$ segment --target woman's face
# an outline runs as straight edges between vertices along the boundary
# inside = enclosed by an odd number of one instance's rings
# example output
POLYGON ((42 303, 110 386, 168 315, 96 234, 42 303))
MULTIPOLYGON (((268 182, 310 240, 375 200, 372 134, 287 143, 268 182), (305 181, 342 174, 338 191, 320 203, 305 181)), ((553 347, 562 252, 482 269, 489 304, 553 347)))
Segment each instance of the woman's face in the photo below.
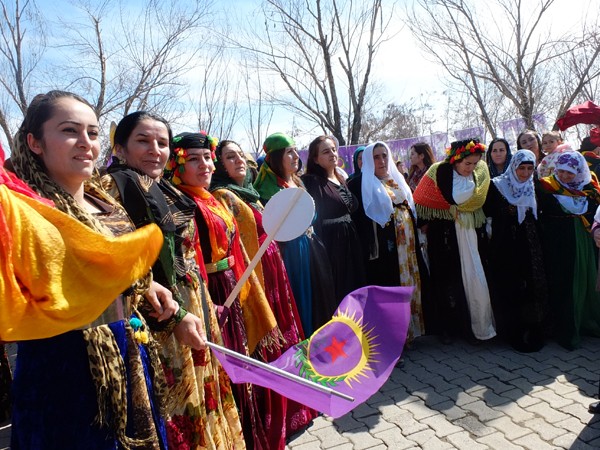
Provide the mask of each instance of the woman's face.
POLYGON ((335 171, 338 161, 338 156, 337 149, 334 142, 330 139, 326 139, 319 143, 316 157, 314 162, 320 166, 328 172, 335 171))
POLYGON ((157 180, 162 176, 164 168, 169 157, 169 135, 167 127, 164 123, 148 118, 139 122, 130 135, 124 148, 117 144, 117 155, 124 157, 127 165, 142 172, 151 178, 157 180))
POLYGON ((364 151, 361 151, 357 156, 357 165, 359 169, 362 169, 362 160, 364 151))
POLYGON ((282 161, 282 165, 285 176, 290 176, 294 174, 298 171, 299 163, 299 156, 296 150, 296 147, 288 147, 282 151, 284 151, 284 153, 282 161))
POLYGON ((498 166, 502 166, 505 164, 507 157, 507 150, 506 146, 503 142, 499 141, 500 142, 495 142, 490 150, 491 154, 491 159, 494 165, 498 166))
POLYGON ((227 173, 237 184, 242 185, 245 179, 247 170, 247 164, 245 156, 238 144, 230 143, 222 148, 221 153, 221 161, 227 173))
POLYGON ((410 148, 410 155, 409 157, 411 166, 419 166, 423 164, 424 156, 426 155, 417 153, 414 148, 410 148))
POLYGON ((184 184, 191 186, 200 187, 206 189, 210 186, 212 175, 215 168, 210 149, 200 148, 191 148, 186 150, 187 154, 183 173, 181 173, 181 179, 184 184))
POLYGON ((516 168, 515 173, 517 178, 520 182, 524 182, 530 179, 533 174, 534 170, 534 168, 533 163, 522 163, 516 168))
POLYGON ((481 154, 472 154, 459 161, 454 163, 454 168, 457 173, 462 176, 468 176, 472 174, 477 164, 481 158, 481 154))
POLYGON ((575 180, 576 174, 573 173, 565 170, 559 169, 557 169, 556 172, 557 177, 562 183, 567 184, 571 183, 575 180))
POLYGON ((377 178, 382 179, 389 177, 388 166, 388 161, 389 157, 386 147, 380 146, 373 150, 374 169, 374 173, 377 178))
POLYGON ((35 139, 30 132, 27 136, 27 142, 30 149, 42 159, 49 175, 54 181, 68 192, 72 193, 78 190, 84 182, 92 176, 95 162, 98 157, 100 150, 98 121, 94 112, 89 106, 73 98, 64 97, 55 101, 51 117, 43 124, 42 129, 43 137, 39 140, 35 139))
POLYGON ((539 145, 536 137, 533 133, 529 132, 523 134, 520 138, 518 144, 519 144, 519 148, 523 149, 527 149, 533 152, 536 156, 539 156, 539 145))

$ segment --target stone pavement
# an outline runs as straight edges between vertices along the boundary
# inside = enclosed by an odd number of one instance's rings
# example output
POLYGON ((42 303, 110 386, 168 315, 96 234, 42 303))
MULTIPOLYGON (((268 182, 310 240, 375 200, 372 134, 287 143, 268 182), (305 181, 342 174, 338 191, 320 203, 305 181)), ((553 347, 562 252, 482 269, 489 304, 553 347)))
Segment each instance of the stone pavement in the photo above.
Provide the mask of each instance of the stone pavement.
POLYGON ((473 345, 460 341, 444 346, 434 337, 422 337, 415 341, 413 348, 404 355, 404 366, 395 368, 387 383, 367 402, 341 418, 335 420, 322 416, 316 419, 309 429, 290 439, 287 449, 292 450, 335 449, 420 449, 443 450, 526 449, 530 450, 563 449, 600 449, 600 417, 587 413, 587 407, 597 395, 600 370, 600 339, 586 338, 580 350, 568 351, 551 342, 539 352, 530 354, 517 353, 504 343, 495 341, 473 345))
MULTIPOLYGON (((522 449, 532 450, 561 449, 579 450, 600 448, 600 416, 589 415, 587 407, 597 394, 600 369, 600 339, 585 338, 581 349, 569 352, 551 342, 539 352, 530 354, 517 353, 502 342, 493 341, 474 346, 462 341, 443 346, 435 337, 422 337, 415 341, 413 348, 405 354, 403 367, 395 368, 388 382, 369 401, 343 417, 335 420, 322 416, 315 420, 312 426, 289 441, 287 450, 342 449, 425 449, 438 450, 449 449, 470 450, 499 449, 503 450, 522 449)), ((10 426, 0 424, 0 449, 9 448, 10 426)))

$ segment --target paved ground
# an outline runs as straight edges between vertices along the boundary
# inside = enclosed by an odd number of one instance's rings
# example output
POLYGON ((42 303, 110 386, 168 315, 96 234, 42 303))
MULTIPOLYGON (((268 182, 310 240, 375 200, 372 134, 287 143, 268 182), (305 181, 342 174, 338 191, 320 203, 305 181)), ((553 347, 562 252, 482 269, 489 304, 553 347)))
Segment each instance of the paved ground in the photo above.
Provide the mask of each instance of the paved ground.
POLYGON ((369 401, 342 418, 334 420, 324 417, 317 418, 310 428, 290 441, 288 448, 294 450, 325 449, 458 449, 463 450, 508 449, 600 449, 600 416, 589 415, 587 407, 597 393, 600 368, 600 339, 585 339, 581 349, 569 352, 551 342, 541 352, 521 355, 499 341, 474 346, 461 341, 445 347, 434 337, 425 337, 416 341, 413 349, 405 354, 403 367, 394 369, 389 381, 369 401))
MULTIPOLYGON (((536 450, 555 449, 600 449, 600 416, 589 415, 587 407, 597 393, 600 368, 600 339, 585 339, 581 349, 569 352, 550 342, 542 351, 532 354, 517 353, 501 342, 492 342, 474 346, 461 341, 445 347, 432 337, 424 337, 417 340, 413 349, 404 355, 404 367, 396 368, 383 388, 367 402, 340 419, 318 417, 309 429, 290 440, 288 450, 337 449, 429 449, 436 450, 449 449, 470 450, 499 449, 503 450, 520 449, 536 450)), ((8 447, 11 426, 0 426, 0 450, 8 447)))

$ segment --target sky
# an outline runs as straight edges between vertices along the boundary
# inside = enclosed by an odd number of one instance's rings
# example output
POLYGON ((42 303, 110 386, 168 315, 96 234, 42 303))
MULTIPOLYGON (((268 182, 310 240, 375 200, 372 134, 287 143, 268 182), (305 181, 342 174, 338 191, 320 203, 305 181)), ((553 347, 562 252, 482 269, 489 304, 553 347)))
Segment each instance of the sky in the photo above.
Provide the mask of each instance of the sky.
MULTIPOLYGON (((440 123, 438 128, 443 130, 445 123, 443 109, 445 101, 442 93, 445 88, 441 81, 444 75, 439 66, 431 62, 420 49, 403 23, 403 10, 406 5, 410 5, 414 0, 398 0, 396 8, 396 14, 392 22, 392 28, 397 30, 397 34, 382 46, 373 65, 372 79, 382 84, 385 97, 382 107, 391 102, 408 103, 413 100, 432 103, 436 106, 440 123)), ((241 27, 240 23, 258 29, 262 26, 258 12, 261 0, 214 0, 214 11, 224 11, 224 16, 218 14, 213 22, 214 26, 221 28, 225 22, 230 24, 234 33, 241 27)), ((576 26, 582 15, 585 5, 594 0, 556 0, 552 22, 547 24, 552 31, 558 33, 576 26)), ((71 0, 38 0, 37 5, 51 20, 53 13, 67 19, 73 12, 71 0)), ((279 109, 275 112, 268 132, 291 130, 294 116, 287 111, 279 109)), ((306 145, 316 134, 321 134, 321 130, 302 122, 296 118, 297 124, 304 132, 298 138, 301 145, 306 145)), ((244 146, 246 142, 246 134, 242 125, 238 124, 234 131, 234 137, 244 146)), ((197 123, 192 113, 189 120, 177 125, 194 129, 197 123)), ((497 1, 483 0, 476 0, 477 8, 491 7, 497 1)), ((128 0, 126 4, 144 4, 143 0, 128 0)), ((496 25, 501 25, 503 19, 496 19, 496 25)), ((523 0, 533 4, 540 0, 523 0)), ((187 130, 175 128, 175 132, 187 130)), ((89 0, 95 5, 95 0, 89 0)))

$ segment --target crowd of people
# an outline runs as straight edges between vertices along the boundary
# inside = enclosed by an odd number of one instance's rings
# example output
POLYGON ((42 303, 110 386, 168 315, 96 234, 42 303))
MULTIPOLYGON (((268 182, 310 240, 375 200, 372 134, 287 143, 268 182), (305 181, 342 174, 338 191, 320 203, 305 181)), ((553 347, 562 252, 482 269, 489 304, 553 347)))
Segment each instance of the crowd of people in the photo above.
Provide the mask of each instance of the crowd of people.
MULTIPOLYGON (((283 133, 273 133, 264 141, 265 158, 259 168, 234 140, 219 140, 202 132, 173 133, 169 123, 157 114, 141 111, 126 115, 117 125, 111 145, 112 158, 107 167, 95 167, 100 150, 98 119, 88 101, 70 92, 53 91, 35 97, 27 111, 2 175, 23 184, 21 191, 65 213, 69 218, 110 239, 155 226, 164 238, 150 270, 127 289, 94 321, 72 320, 72 327, 40 340, 36 335, 19 341, 12 386, 3 347, 0 356, 0 420, 12 414, 12 448, 161 449, 283 449, 288 437, 306 428, 318 413, 265 388, 249 384, 232 384, 205 341, 210 341, 268 363, 325 325, 345 295, 364 285, 413 286, 406 352, 422 334, 438 335, 443 346, 464 338, 474 344, 499 336, 520 352, 536 352, 551 338, 569 350, 579 347, 582 335, 600 336, 600 299, 597 290, 597 248, 600 244, 600 189, 596 175, 600 150, 585 140, 576 152, 555 131, 539 136, 533 129, 520 133, 514 153, 505 139, 495 138, 487 147, 476 138, 452 142, 443 161, 436 161, 427 142, 411 146, 409 171, 398 165, 385 142, 372 142, 353 153, 354 172, 348 179, 338 170, 338 144, 331 136, 318 136, 309 145, 307 162, 303 171, 294 139, 283 133), (264 205, 279 191, 289 188, 305 189, 316 203, 313 223, 302 235, 288 242, 271 243, 235 298, 229 298, 267 236, 263 224, 264 205)), ((20 289, 37 301, 35 289, 14 270, 20 289)), ((65 263, 62 272, 82 270, 65 263)))

